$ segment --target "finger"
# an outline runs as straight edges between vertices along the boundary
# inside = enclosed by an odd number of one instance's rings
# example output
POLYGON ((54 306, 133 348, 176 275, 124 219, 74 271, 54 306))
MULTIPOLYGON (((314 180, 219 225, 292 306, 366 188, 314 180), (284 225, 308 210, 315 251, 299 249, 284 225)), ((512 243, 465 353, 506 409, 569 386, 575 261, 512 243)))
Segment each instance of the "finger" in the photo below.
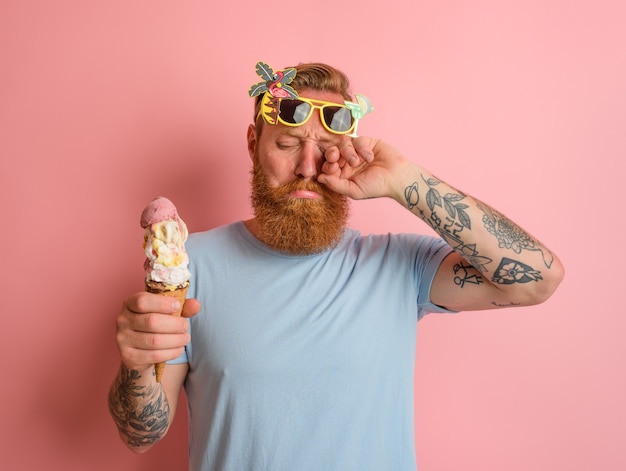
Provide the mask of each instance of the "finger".
POLYGON ((353 140, 348 140, 339 144, 339 151, 342 157, 351 167, 355 167, 359 165, 361 161, 361 159, 359 155, 355 149, 353 144, 353 140))
POLYGON ((152 349, 159 348, 170 348, 184 346, 189 342, 189 321, 181 317, 168 316, 163 314, 145 314, 141 315, 133 315, 126 318, 120 317, 117 324, 116 340, 118 347, 121 352, 129 348, 152 349), (164 343, 162 338, 170 338, 164 343))
POLYGON ((353 139, 352 144, 354 148, 356 153, 364 160, 368 163, 374 161, 374 155, 373 148, 376 142, 376 141, 364 136, 353 139))
POLYGON ((338 193, 343 195, 350 196, 348 192, 352 183, 347 179, 341 177, 340 172, 334 173, 325 173, 318 175, 318 182, 324 185, 331 190, 338 193))
POLYGON ((154 313, 171 314, 179 311, 181 307, 179 301, 174 298, 146 292, 139 292, 129 297, 125 303, 125 306, 130 312, 139 314, 146 313, 154 313))
POLYGON ((164 362, 180 357, 184 352, 184 347, 178 347, 173 349, 153 350, 134 348, 129 348, 123 351, 121 355, 122 362, 130 369, 142 370, 148 368, 157 363, 164 362))
POLYGON ((128 337, 128 346, 140 350, 165 350, 178 349, 188 344, 190 340, 190 334, 186 332, 184 333, 158 333, 136 332, 132 336, 128 337))
POLYGON ((325 161, 331 163, 337 163, 341 157, 341 154, 338 147, 334 145, 325 150, 324 155, 325 161))
POLYGON ((324 162, 322 166, 322 172, 326 174, 332 174, 339 173, 340 169, 341 169, 338 163, 336 162, 324 162))
POLYGON ((189 332, 189 321, 183 317, 173 316, 168 314, 150 313, 149 314, 135 315, 129 317, 126 322, 122 321, 121 329, 126 329, 133 332, 170 334, 183 334, 189 332))
POLYGON ((144 315, 129 315, 125 319, 122 315, 118 321, 116 339, 120 353, 127 363, 142 363, 141 359, 135 356, 138 350, 163 350, 180 349, 190 342, 189 323, 187 319, 168 315, 156 314, 146 314, 144 315))

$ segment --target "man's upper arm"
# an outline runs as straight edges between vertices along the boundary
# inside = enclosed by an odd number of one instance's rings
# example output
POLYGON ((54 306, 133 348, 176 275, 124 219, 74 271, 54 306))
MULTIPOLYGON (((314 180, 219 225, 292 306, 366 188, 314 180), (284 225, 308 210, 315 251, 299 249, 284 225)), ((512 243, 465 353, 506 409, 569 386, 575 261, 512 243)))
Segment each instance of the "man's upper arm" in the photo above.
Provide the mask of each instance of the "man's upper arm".
POLYGON ((451 252, 441 263, 431 286, 430 299, 433 304, 455 311, 481 310, 515 306, 506 294, 456 252, 451 252))

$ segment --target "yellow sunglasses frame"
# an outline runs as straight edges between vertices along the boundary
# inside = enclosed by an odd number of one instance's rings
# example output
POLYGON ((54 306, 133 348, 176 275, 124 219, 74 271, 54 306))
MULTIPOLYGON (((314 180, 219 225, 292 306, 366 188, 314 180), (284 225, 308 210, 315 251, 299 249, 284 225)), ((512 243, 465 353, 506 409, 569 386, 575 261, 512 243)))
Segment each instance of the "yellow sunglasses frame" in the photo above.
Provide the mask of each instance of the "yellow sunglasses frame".
POLYGON ((266 92, 262 100, 258 115, 262 115, 265 121, 269 124, 273 125, 279 122, 285 126, 294 127, 302 126, 309 121, 315 108, 319 109, 320 117, 320 121, 325 129, 332 134, 343 135, 351 133, 355 128, 357 121, 353 115, 351 108, 347 106, 345 101, 343 104, 312 99, 303 97, 293 98, 279 98, 273 97, 270 93, 266 92), (290 123, 283 120, 280 116, 280 104, 282 100, 298 100, 309 104, 311 108, 306 118, 301 123, 290 123), (331 106, 345 108, 350 112, 352 119, 352 123, 349 129, 345 131, 338 131, 334 130, 327 125, 324 118, 323 109, 331 106))

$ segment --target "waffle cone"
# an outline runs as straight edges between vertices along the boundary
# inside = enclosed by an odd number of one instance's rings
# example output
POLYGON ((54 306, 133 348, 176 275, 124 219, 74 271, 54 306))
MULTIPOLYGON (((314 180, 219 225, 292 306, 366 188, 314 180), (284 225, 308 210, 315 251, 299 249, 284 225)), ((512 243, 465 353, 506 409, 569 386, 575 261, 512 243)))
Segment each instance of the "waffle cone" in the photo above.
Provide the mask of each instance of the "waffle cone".
MULTIPOLYGON (((161 283, 147 282, 146 285, 146 291, 152 293, 177 299, 180 301, 181 309, 178 311, 171 314, 174 316, 180 317, 182 312, 182 307, 185 301, 188 288, 188 285, 172 290, 161 283)), ((165 366, 165 362, 155 363, 155 369, 156 381, 160 382, 165 366)))

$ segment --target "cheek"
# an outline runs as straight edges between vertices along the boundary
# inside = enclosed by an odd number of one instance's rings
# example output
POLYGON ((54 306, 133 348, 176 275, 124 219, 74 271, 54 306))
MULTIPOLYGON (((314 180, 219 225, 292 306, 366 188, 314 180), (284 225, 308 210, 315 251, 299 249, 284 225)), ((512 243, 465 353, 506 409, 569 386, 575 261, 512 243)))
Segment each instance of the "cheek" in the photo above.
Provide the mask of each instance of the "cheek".
POLYGON ((278 187, 294 179, 294 171, 290 166, 288 158, 278 159, 280 158, 273 158, 270 156, 260 160, 257 155, 255 162, 255 168, 263 174, 268 184, 272 187, 278 187))

